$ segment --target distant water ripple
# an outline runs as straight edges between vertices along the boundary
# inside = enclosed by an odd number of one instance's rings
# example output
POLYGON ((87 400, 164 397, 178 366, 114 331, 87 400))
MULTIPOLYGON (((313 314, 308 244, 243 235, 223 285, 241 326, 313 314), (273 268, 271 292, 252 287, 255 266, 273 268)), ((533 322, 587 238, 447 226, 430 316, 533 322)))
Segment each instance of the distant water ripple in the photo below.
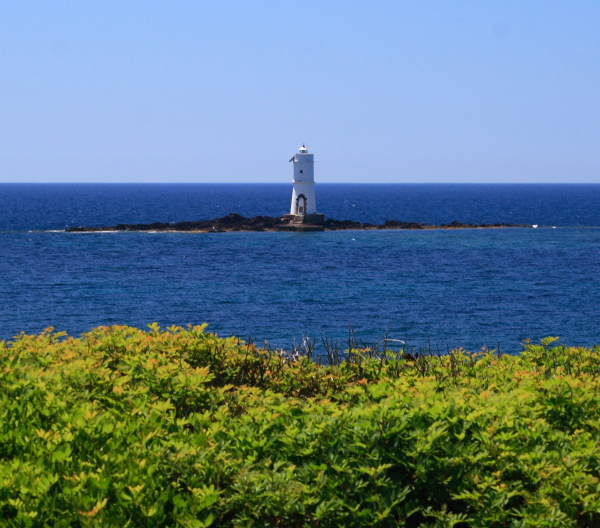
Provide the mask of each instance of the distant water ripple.
POLYGON ((393 336, 418 345, 429 341, 443 349, 448 345, 475 348, 500 344, 506 351, 517 351, 522 339, 558 335, 571 344, 600 344, 600 227, 600 213, 600 186, 582 185, 481 185, 317 185, 319 208, 334 218, 378 222, 393 219, 429 223, 466 222, 481 223, 504 222, 539 224, 539 229, 293 233, 233 233, 211 234, 132 233, 73 234, 54 232, 70 225, 98 225, 206 219, 235 212, 249 216, 286 213, 291 192, 290 185, 0 185, 0 340, 22 331, 37 332, 50 325, 77 334, 96 326, 110 324, 145 325, 155 320, 164 325, 209 322, 212 330, 289 346, 293 337, 326 335, 344 338, 351 323, 366 340, 382 336, 389 323, 393 336))

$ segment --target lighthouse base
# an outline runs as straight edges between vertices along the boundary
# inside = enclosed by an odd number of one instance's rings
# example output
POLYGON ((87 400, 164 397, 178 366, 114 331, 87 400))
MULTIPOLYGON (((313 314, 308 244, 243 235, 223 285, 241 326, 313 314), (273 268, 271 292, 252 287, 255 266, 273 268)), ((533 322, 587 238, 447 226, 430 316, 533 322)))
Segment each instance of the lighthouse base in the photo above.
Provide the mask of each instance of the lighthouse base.
POLYGON ((322 213, 315 213, 311 214, 287 214, 283 216, 283 221, 288 221, 290 225, 312 225, 319 226, 323 224, 325 220, 325 215, 322 213))
POLYGON ((280 231, 301 232, 318 232, 325 231, 325 227, 316 225, 292 224, 283 225, 279 226, 274 230, 280 231))

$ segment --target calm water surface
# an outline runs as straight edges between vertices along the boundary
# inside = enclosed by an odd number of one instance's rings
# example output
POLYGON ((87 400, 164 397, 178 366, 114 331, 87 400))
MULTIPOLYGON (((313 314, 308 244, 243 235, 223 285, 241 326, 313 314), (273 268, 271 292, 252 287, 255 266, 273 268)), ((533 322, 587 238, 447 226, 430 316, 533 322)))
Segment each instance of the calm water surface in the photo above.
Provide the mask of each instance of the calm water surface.
POLYGON ((300 233, 223 233, 219 234, 145 233, 70 234, 59 231, 66 226, 205 219, 232 213, 279 215, 287 210, 292 189, 286 185, 0 185, 0 339, 6 339, 22 331, 37 332, 50 325, 76 335, 98 325, 127 324, 143 327, 154 320, 164 325, 208 322, 210 330, 289 346, 294 337, 324 335, 344 338, 351 323, 365 340, 382 336, 389 324, 393 336, 419 345, 430 340, 441 348, 463 346, 473 349, 488 345, 516 352, 522 339, 557 335, 570 344, 600 344, 600 192, 600 186, 569 185, 317 185, 319 208, 332 218, 379 222, 389 219, 426 222, 511 222, 541 225, 538 229, 391 231, 300 233))

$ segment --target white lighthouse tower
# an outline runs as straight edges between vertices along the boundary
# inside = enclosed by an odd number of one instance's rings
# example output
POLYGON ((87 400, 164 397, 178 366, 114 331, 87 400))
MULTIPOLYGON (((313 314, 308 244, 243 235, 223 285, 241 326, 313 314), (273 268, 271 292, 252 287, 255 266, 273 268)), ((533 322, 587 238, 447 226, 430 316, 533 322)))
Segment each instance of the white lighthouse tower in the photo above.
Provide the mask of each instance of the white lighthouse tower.
POLYGON ((293 162, 293 171, 294 177, 290 216, 294 216, 293 223, 305 223, 316 224, 324 222, 324 215, 317 212, 314 176, 314 155, 309 153, 304 143, 300 150, 289 162, 293 162))

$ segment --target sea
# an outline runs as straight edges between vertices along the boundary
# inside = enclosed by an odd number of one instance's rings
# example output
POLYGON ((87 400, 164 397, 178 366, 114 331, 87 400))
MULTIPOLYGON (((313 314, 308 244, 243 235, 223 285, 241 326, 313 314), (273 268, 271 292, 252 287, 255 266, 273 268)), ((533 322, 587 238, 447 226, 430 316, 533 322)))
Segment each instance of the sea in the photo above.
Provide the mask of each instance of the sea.
POLYGON ((71 226, 109 226, 121 223, 177 222, 211 219, 229 214, 281 216, 290 210, 291 184, 0 184, 0 340, 9 340, 21 333, 38 333, 49 327, 77 336, 99 326, 120 324, 145 328, 154 321, 163 326, 209 323, 208 331, 289 349, 307 337, 321 347, 323 338, 345 341, 351 331, 364 343, 378 342, 387 332, 393 343, 444 351, 460 347, 473 351, 487 347, 518 354, 525 340, 536 342, 547 336, 559 336, 562 343, 581 346, 600 344, 600 185, 384 184, 316 184, 318 209, 330 218, 377 223, 390 219, 431 224, 504 222, 539 226, 535 228, 429 230, 341 231, 306 233, 272 232, 193 233, 120 232, 68 233, 63 230, 71 226))

